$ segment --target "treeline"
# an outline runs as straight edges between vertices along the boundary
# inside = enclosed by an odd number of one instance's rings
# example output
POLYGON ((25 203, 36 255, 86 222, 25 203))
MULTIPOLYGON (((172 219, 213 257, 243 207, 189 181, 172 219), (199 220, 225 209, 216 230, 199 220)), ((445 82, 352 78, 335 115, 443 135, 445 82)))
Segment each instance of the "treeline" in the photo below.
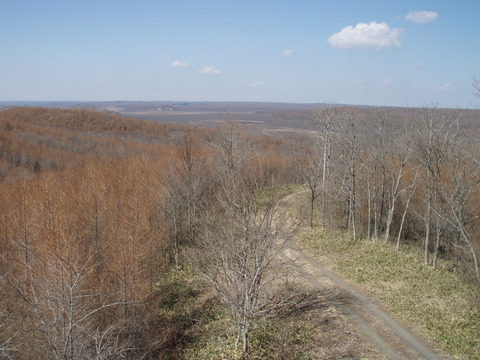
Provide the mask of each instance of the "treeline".
MULTIPOLYGON (((255 199, 260 189, 293 181, 289 169, 294 159, 278 154, 288 154, 290 148, 287 141, 257 138, 231 121, 212 131, 131 120, 83 110, 12 109, 0 113, 3 158, 16 169, 23 168, 25 172, 7 173, 0 186, 0 357, 8 359, 142 359, 177 358, 186 337, 185 333, 202 315, 202 308, 191 309, 185 314, 167 315, 174 297, 169 286, 164 286, 171 274, 186 264, 184 249, 206 248, 211 230, 222 232, 228 217, 230 230, 249 224, 244 250, 259 249, 248 242, 252 238, 258 240, 256 222, 258 211, 255 199), (11 162, 11 158, 23 153, 28 161, 11 162), (43 166, 50 159, 55 159, 55 167, 43 166), (37 170, 31 159, 41 163, 37 170)), ((205 274, 213 275, 218 268, 210 254, 190 250, 202 264, 205 274)), ((255 280, 255 291, 264 284, 255 280)), ((254 305, 247 301, 240 310, 254 305)), ((271 230, 263 225, 264 236, 271 230)), ((262 299, 256 292, 255 303, 262 299)), ((250 329, 238 328, 245 334, 250 329)), ((239 294, 225 292, 229 297, 239 294)))
POLYGON ((419 109, 403 109, 401 119, 397 112, 386 109, 360 110, 347 107, 325 107, 313 112, 312 117, 315 130, 315 138, 305 164, 305 181, 310 190, 310 223, 316 222, 325 227, 346 229, 351 232, 353 242, 362 236, 381 240, 387 244, 395 244, 398 248, 404 243, 417 244, 424 249, 424 262, 437 267, 439 257, 443 256, 454 260, 453 268, 461 267, 476 274, 480 282, 480 277, 478 260, 480 227, 478 202, 480 193, 480 155, 479 112, 429 108, 419 109), (314 210, 317 205, 320 214, 316 216, 314 210))

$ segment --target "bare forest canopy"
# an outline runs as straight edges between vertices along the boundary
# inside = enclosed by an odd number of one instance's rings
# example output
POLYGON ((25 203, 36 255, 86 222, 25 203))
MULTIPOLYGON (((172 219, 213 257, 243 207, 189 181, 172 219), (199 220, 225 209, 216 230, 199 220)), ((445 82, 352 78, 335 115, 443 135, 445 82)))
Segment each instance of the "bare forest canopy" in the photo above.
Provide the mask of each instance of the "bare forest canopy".
MULTIPOLYGON (((350 232, 353 241, 361 237, 378 238, 380 244, 411 245, 423 249, 426 263, 435 266, 439 257, 451 260, 459 271, 479 276, 478 254, 480 249, 479 198, 480 194, 479 111, 467 110, 375 108, 264 105, 264 109, 236 103, 220 112, 206 104, 208 111, 198 108, 204 105, 186 103, 151 111, 174 113, 183 106, 183 116, 213 113, 216 119, 196 127, 130 118, 105 111, 81 109, 17 107, 0 110, 0 359, 39 359, 124 358, 139 359, 174 358, 186 343, 188 329, 196 324, 209 305, 198 303, 186 313, 171 314, 180 289, 188 289, 185 283, 168 283, 187 263, 212 284, 237 325, 238 339, 243 338, 244 351, 248 349, 248 332, 274 298, 263 281, 270 278, 278 236, 283 233, 274 219, 276 199, 273 189, 292 184, 304 185, 310 192, 310 223, 350 232), (240 126, 245 115, 266 116, 252 128, 240 126), (284 133, 282 137, 264 137, 265 129, 284 133), (300 135, 285 128, 304 130, 300 135), (265 266, 251 259, 265 259, 265 266), (250 274, 260 274, 258 278, 249 278, 250 274)), ((119 112, 131 103, 114 103, 108 111, 119 112)), ((191 289, 192 298, 205 290, 191 289)), ((130 112, 148 111, 143 106, 130 112)))
MULTIPOLYGON (((105 101, 103 102, 0 102, 0 108, 19 107, 37 107, 72 109, 84 109, 95 110, 128 117, 174 124, 212 128, 216 126, 223 121, 226 113, 233 115, 236 121, 252 127, 257 134, 263 134, 268 136, 283 137, 295 134, 309 134, 312 129, 311 111, 327 105, 323 104, 274 103, 262 102, 195 102, 149 101, 145 102, 137 101, 105 101)), ((393 121, 403 121, 410 116, 409 113, 418 112, 420 109, 396 107, 389 107, 388 110, 393 121)), ((479 110, 457 109, 466 125, 478 118, 479 110)), ((359 113, 369 113, 380 107, 364 106, 334 105, 336 106, 353 108, 359 113)))
POLYGON ((170 274, 186 264, 181 252, 199 240, 208 216, 217 219, 219 227, 226 216, 223 202, 227 187, 232 185, 227 195, 254 200, 260 188, 285 182, 289 166, 280 154, 289 149, 285 140, 255 137, 231 122, 216 130, 210 130, 127 118, 96 111, 72 109, 14 108, 0 111, 1 164, 0 204, 0 358, 29 359, 132 358, 174 358, 186 337, 185 333, 204 312, 201 302, 187 314, 178 309, 174 316, 168 311, 178 300, 176 291, 188 288, 188 284, 169 285, 170 274))

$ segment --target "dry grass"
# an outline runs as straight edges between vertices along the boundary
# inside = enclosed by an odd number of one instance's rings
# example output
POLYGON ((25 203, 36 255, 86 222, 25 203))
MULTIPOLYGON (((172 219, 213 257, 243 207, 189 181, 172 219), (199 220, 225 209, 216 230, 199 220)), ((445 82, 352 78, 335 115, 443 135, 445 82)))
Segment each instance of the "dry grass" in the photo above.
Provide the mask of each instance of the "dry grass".
POLYGON ((393 248, 371 240, 362 240, 353 244, 348 236, 340 234, 333 236, 319 229, 307 229, 301 235, 303 242, 317 256, 348 279, 357 283, 382 302, 397 316, 433 340, 437 347, 461 359, 480 359, 480 291, 478 284, 456 273, 448 271, 449 265, 443 264, 436 270, 418 260, 419 256, 411 249, 398 252, 393 248))
POLYGON ((234 323, 229 318, 223 307, 218 303, 210 308, 209 314, 191 329, 190 335, 193 341, 182 349, 180 358, 188 360, 211 359, 240 360, 238 359, 305 360, 320 359, 324 360, 345 359, 377 358, 375 352, 359 337, 341 314, 335 308, 325 300, 321 293, 304 290, 295 296, 290 303, 273 314, 259 321, 251 333, 250 340, 251 351, 247 356, 235 350, 234 345, 236 336, 234 323))

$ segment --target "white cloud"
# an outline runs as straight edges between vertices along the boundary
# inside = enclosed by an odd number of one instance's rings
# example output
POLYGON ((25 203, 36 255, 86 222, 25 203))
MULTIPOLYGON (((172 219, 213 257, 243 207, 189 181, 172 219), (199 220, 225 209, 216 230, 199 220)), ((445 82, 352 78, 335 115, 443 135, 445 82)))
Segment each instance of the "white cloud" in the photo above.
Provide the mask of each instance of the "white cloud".
POLYGON ((199 74, 212 75, 217 75, 221 74, 221 71, 215 68, 215 66, 205 66, 205 67, 199 70, 198 72, 199 74))
POLYGON ((439 14, 433 11, 426 11, 420 10, 422 11, 412 11, 408 13, 405 17, 405 19, 416 23, 421 24, 435 21, 438 15, 439 14))
POLYGON ((333 47, 344 49, 369 48, 377 49, 391 47, 396 47, 400 46, 399 38, 404 30, 390 27, 384 22, 381 23, 373 22, 368 23, 360 23, 355 26, 347 26, 340 31, 330 36, 328 39, 329 44, 333 47))
POLYGON ((363 84, 359 86, 358 85, 358 90, 362 91, 366 89, 367 89, 367 85, 363 84))
POLYGON ((437 90, 442 91, 447 91, 451 89, 452 89, 453 85, 452 83, 446 83, 441 86, 437 88, 437 90))
POLYGON ((106 78, 102 78, 98 80, 97 83, 100 84, 105 84, 107 83, 107 79, 106 78))
POLYGON ((170 65, 171 68, 188 68, 189 66, 188 64, 179 60, 175 60, 177 61, 173 61, 170 65))
POLYGON ((282 56, 288 57, 289 56, 293 55, 295 52, 296 51, 291 49, 287 49, 282 52, 282 56))
POLYGON ((388 85, 392 83, 393 81, 393 79, 391 78, 386 78, 388 79, 384 79, 382 82, 383 85, 388 85))
POLYGON ((263 81, 256 81, 258 82, 251 83, 247 85, 246 86, 246 87, 253 88, 258 88, 265 84, 265 82, 263 81))

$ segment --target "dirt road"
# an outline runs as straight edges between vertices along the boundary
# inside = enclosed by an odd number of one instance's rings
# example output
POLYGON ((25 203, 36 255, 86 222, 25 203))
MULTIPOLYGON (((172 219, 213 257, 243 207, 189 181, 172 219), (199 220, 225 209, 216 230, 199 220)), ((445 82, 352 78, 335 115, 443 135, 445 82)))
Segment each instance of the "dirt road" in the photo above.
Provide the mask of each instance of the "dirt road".
MULTIPOLYGON (((421 359, 433 360, 440 359, 451 359, 435 351, 425 340, 411 330, 402 325, 372 300, 363 295, 360 290, 349 284, 337 274, 327 268, 312 257, 294 240, 281 256, 293 260, 293 268, 304 282, 314 289, 320 291, 331 304, 358 330, 360 337, 369 342, 378 350, 379 355, 378 359, 406 360, 421 359)), ((299 193, 286 196, 280 203, 282 216, 287 222, 288 209, 299 193)))

